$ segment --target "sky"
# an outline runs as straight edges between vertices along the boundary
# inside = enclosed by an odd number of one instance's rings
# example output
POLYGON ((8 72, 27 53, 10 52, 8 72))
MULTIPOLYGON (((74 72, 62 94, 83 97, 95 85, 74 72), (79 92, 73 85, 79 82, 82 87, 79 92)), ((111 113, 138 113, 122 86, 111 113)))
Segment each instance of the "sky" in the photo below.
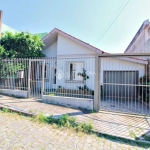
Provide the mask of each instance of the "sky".
POLYGON ((42 0, 44 1, 36 0, 0 0, 0 8, 3 12, 3 23, 4 23, 13 28, 20 31, 27 31, 33 33, 49 32, 55 27, 92 45, 106 52, 113 53, 123 53, 126 48, 129 44, 140 27, 145 20, 150 19, 150 0, 42 0))

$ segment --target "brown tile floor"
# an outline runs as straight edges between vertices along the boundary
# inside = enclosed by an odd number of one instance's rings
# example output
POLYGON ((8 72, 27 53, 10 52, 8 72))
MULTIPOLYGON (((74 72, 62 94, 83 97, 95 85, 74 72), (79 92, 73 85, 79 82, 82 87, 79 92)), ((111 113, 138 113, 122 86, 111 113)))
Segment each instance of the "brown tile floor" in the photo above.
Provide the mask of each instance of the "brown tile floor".
POLYGON ((125 115, 117 113, 111 113, 105 112, 93 113, 87 114, 82 112, 81 110, 70 108, 54 105, 42 103, 34 99, 19 99, 6 96, 0 95, 0 105, 10 106, 14 108, 21 109, 27 111, 38 113, 41 112, 47 115, 53 115, 57 116, 64 114, 68 114, 72 116, 76 117, 78 122, 90 122, 93 124, 94 130, 98 131, 99 132, 108 134, 116 136, 123 137, 131 139, 134 139, 134 136, 139 137, 143 134, 144 134, 150 130, 150 119, 149 117, 137 116, 133 116, 125 115))

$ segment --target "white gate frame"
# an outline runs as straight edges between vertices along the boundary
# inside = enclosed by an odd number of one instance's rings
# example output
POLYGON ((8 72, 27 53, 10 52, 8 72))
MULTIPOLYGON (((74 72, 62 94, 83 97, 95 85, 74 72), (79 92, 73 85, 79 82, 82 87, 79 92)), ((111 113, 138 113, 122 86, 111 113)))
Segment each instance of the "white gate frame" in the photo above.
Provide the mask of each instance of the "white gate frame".
MULTIPOLYGON (((130 57, 134 56, 132 57, 139 56, 149 56, 150 58, 150 53, 122 53, 120 54, 104 54, 98 55, 100 54, 95 55, 95 77, 94 81, 95 79, 94 84, 94 102, 93 107, 94 111, 98 112, 99 110, 100 112, 100 104, 101 100, 100 91, 100 77, 101 71, 100 73, 101 63, 101 58, 104 57, 130 57)), ((149 67, 150 69, 150 66, 149 67)))
POLYGON ((45 59, 29 59, 29 63, 28 76, 28 99, 30 97, 30 93, 31 87, 30 89, 30 84, 31 78, 30 80, 31 70, 31 62, 36 62, 34 61, 41 62, 42 62, 42 79, 41 83, 42 81, 41 88, 41 95, 43 95, 44 91, 44 78, 45 64, 45 59))

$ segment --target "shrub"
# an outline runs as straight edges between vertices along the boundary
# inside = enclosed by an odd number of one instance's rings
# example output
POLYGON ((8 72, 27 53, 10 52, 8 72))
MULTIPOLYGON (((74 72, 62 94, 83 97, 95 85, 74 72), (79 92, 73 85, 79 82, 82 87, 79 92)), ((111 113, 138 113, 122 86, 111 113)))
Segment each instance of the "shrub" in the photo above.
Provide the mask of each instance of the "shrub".
POLYGON ((47 117, 41 113, 38 114, 38 116, 37 114, 35 118, 33 118, 34 121, 38 121, 40 123, 47 123, 47 117))
POLYGON ((87 124, 86 123, 83 123, 79 124, 76 128, 75 127, 76 131, 78 131, 86 133, 91 133, 91 132, 93 128, 92 124, 91 123, 87 124))
POLYGON ((7 113, 11 111, 7 108, 3 108, 2 111, 2 112, 7 113))
POLYGON ((150 98, 150 76, 144 76, 140 78, 140 81, 141 85, 149 85, 147 86, 140 86, 140 98, 146 102, 149 102, 150 98))
POLYGON ((55 118, 54 116, 48 116, 48 117, 43 115, 42 113, 38 114, 35 118, 32 119, 35 121, 37 121, 41 123, 44 122, 42 123, 55 124, 58 126, 56 127, 61 127, 72 128, 76 130, 77 131, 83 132, 86 133, 91 133, 92 129, 93 128, 91 123, 87 124, 85 123, 81 123, 77 124, 75 123, 76 119, 67 115, 63 115, 59 118, 55 118))

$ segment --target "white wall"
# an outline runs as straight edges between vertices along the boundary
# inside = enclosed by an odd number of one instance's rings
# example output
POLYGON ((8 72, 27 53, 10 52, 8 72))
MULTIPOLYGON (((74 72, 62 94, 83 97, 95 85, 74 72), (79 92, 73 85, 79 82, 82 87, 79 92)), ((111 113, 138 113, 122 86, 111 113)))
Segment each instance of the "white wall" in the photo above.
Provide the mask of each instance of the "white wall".
POLYGON ((45 57, 56 57, 57 55, 57 40, 56 42, 49 46, 47 49, 43 50, 43 52, 41 52, 47 56, 45 57))
POLYGON ((150 45, 150 29, 146 28, 140 33, 140 34, 137 38, 132 44, 131 47, 124 53, 141 53, 150 52, 150 47, 149 49, 150 45))
POLYGON ((57 55, 64 55, 79 54, 94 54, 96 53, 91 50, 71 40, 59 34, 58 33, 58 37, 57 50, 57 55))
POLYGON ((56 86, 57 87, 61 85, 63 87, 69 89, 76 89, 77 91, 78 87, 78 86, 82 86, 82 88, 85 84, 92 90, 94 90, 94 63, 95 63, 94 61, 94 57, 85 57, 75 58, 71 57, 73 58, 65 58, 59 59, 58 57, 57 62, 57 71, 62 71, 60 72, 64 73, 64 77, 60 80, 57 79, 56 86), (78 82, 76 82, 76 83, 72 81, 70 82, 68 81, 67 76, 68 72, 67 67, 70 67, 68 66, 67 65, 68 62, 83 62, 83 67, 86 71, 86 73, 89 77, 89 79, 87 79, 84 83, 78 82))
MULTIPOLYGON (((78 58, 72 57, 73 58, 68 57, 62 58, 64 57, 59 58, 59 57, 56 59, 47 59, 46 62, 48 68, 47 69, 47 78, 45 81, 45 89, 57 89, 59 85, 67 89, 73 89, 77 90, 79 85, 83 87, 85 84, 90 88, 88 89, 94 90, 94 82, 95 64, 95 58, 93 57, 82 57, 78 58), (86 72, 89 77, 90 78, 85 81, 87 82, 69 82, 67 79, 66 75, 68 74, 67 65, 68 62, 83 62, 83 66, 86 71, 86 72), (56 84, 53 84, 54 75, 53 73, 53 69, 56 68, 57 68, 57 71, 61 71, 64 76, 60 80, 56 78, 56 84), (56 61, 57 63, 57 67, 56 66, 56 61)), ((139 71, 139 78, 145 75, 145 66, 141 64, 136 63, 114 58, 102 58, 101 61, 100 77, 100 82, 103 83, 103 75, 104 71, 139 71)))
POLYGON ((0 93, 8 95, 13 95, 18 97, 27 98, 28 96, 28 91, 18 90, 6 89, 2 89, 1 88, 0 93))
POLYGON ((145 75, 145 66, 141 64, 136 63, 122 60, 121 59, 111 58, 102 58, 101 61, 101 81, 99 82, 103 83, 103 75, 104 71, 139 71, 139 78, 145 75))
POLYGON ((68 97, 54 96, 42 95, 42 102, 49 103, 58 104, 63 105, 68 107, 69 105, 69 107, 80 108, 86 109, 93 110, 93 100, 91 99, 80 98, 68 97))

